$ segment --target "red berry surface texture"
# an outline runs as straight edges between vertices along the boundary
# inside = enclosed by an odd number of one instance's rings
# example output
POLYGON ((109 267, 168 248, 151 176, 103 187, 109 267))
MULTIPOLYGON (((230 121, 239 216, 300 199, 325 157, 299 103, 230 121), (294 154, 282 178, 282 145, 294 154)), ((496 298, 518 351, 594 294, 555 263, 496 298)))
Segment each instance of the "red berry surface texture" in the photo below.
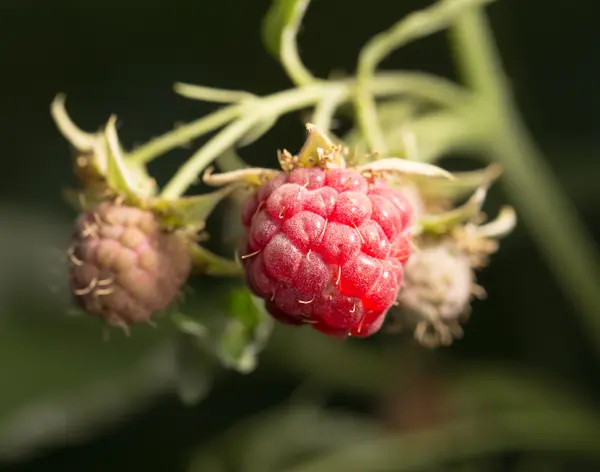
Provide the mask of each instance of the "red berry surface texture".
POLYGON ((388 186, 384 179, 365 177, 355 170, 344 168, 331 169, 299 167, 288 172, 283 172, 263 185, 245 204, 242 213, 242 222, 246 230, 240 253, 245 270, 247 282, 252 291, 266 301, 266 308, 273 317, 287 324, 308 324, 327 335, 367 337, 378 331, 384 322, 386 314, 395 301, 402 282, 404 268, 411 253, 410 232, 413 211, 402 193, 388 186))

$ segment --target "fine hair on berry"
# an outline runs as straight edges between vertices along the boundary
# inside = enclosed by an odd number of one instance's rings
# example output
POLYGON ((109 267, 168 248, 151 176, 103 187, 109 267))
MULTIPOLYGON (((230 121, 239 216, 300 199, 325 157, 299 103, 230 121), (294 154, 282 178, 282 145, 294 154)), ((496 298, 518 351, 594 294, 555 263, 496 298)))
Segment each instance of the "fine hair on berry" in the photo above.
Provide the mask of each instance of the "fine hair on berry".
POLYGON ((143 322, 149 322, 152 315, 164 309, 175 299, 191 270, 191 260, 184 237, 176 232, 169 232, 162 230, 155 216, 152 212, 106 200, 94 208, 80 215, 74 226, 71 250, 70 282, 76 304, 89 314, 104 319, 108 324, 126 329, 130 325, 143 322))

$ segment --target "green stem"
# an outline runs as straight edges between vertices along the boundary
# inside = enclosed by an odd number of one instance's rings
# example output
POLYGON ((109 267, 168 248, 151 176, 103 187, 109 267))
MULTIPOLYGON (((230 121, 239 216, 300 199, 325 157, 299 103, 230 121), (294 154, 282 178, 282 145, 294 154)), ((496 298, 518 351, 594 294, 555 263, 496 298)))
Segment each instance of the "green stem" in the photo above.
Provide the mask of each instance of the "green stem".
MULTIPOLYGON (((302 95, 308 87, 308 94, 320 89, 323 93, 320 99, 327 96, 328 91, 342 87, 354 89, 357 83, 354 79, 339 80, 306 87, 299 89, 292 89, 265 97, 257 97, 255 102, 251 103, 247 102, 228 106, 195 121, 168 132, 139 147, 127 155, 127 159, 137 164, 145 164, 157 157, 173 149, 187 144, 194 139, 223 126, 244 114, 254 106, 262 108, 263 102, 267 101, 272 104, 278 100, 288 100, 290 96, 302 95)), ((466 91, 449 81, 429 74, 408 72, 390 72, 376 75, 372 80, 373 84, 368 87, 376 89, 379 96, 405 94, 440 105, 451 106, 455 104, 463 103, 467 95, 466 91)), ((347 101, 348 97, 342 97, 342 102, 347 101)))
POLYGON ((489 127, 489 152, 503 167, 508 188, 533 237, 542 250, 551 269, 566 293, 578 308, 594 348, 600 351, 600 299, 598 288, 600 277, 600 259, 591 239, 564 191, 529 136, 514 106, 498 55, 485 18, 482 12, 476 11, 464 15, 457 23, 453 31, 453 36, 457 60, 466 80, 481 96, 481 106, 478 111, 489 127))
MULTIPOLYGON (((344 80, 342 81, 324 82, 280 92, 257 100, 251 107, 246 106, 235 111, 241 116, 212 138, 181 167, 164 189, 161 196, 168 199, 177 198, 185 193, 189 187, 196 181, 200 172, 204 169, 220 154, 233 146, 254 126, 265 116, 277 116, 315 104, 327 97, 337 96, 340 103, 350 100, 356 86, 356 80, 344 80)), ((447 81, 424 74, 414 73, 389 73, 375 76, 370 82, 368 91, 377 97, 394 96, 400 94, 409 94, 438 102, 454 102, 464 95, 459 87, 453 86, 447 81)), ((165 140, 172 146, 177 142, 176 138, 166 134, 165 140)), ((162 145, 159 140, 155 145, 162 145)), ((168 147, 163 144, 163 149, 168 147)))
POLYGON ((468 9, 483 4, 489 3, 494 0, 447 0, 445 3, 441 2, 423 10, 415 12, 402 19, 389 29, 373 37, 362 49, 359 58, 357 76, 357 88, 355 103, 358 121, 370 150, 383 154, 387 152, 387 147, 385 135, 380 125, 375 99, 368 91, 368 85, 380 63, 395 50, 415 40, 445 29, 458 17, 468 9))
POLYGON ((234 143, 244 136, 258 120, 257 115, 250 115, 237 120, 229 125, 218 134, 212 138, 186 161, 164 188, 160 196, 166 199, 176 199, 185 194, 189 187, 196 182, 201 171, 205 169, 219 154, 225 151, 234 143))
POLYGON ((168 151, 186 144, 198 137, 222 126, 233 120, 239 116, 243 107, 239 105, 233 105, 221 109, 209 115, 188 124, 178 127, 178 128, 152 140, 136 149, 127 155, 127 159, 132 162, 138 164, 144 164, 161 155, 168 151))
POLYGON ((219 103, 237 103, 245 101, 257 99, 258 97, 252 93, 241 90, 228 90, 183 83, 175 83, 174 88, 175 92, 181 96, 195 100, 205 101, 219 103))
POLYGON ((284 69, 292 81, 299 86, 308 85, 313 83, 317 80, 304 65, 300 57, 297 46, 297 34, 300 27, 310 0, 302 0, 294 2, 294 7, 295 11, 292 16, 293 20, 288 23, 281 33, 280 59, 284 69))
MULTIPOLYGON (((237 142, 264 116, 271 114, 279 115, 312 104, 323 96, 327 88, 336 89, 333 85, 321 85, 309 86, 272 95, 261 100, 254 109, 241 118, 232 123, 211 139, 201 148, 184 164, 167 184, 162 192, 161 196, 167 199, 174 199, 183 195, 196 180, 200 172, 204 169, 221 153, 225 151, 237 142)), ((337 88, 341 88, 338 83, 337 88)))
POLYGON ((486 416, 478 415, 477 420, 458 420, 426 432, 395 435, 367 442, 320 456, 306 463, 286 469, 286 472, 327 472, 341 470, 345 472, 361 472, 368 470, 399 472, 426 469, 452 461, 465 460, 512 450, 559 452, 584 455, 600 459, 600 450, 597 446, 597 439, 600 432, 596 418, 590 418, 589 413, 575 409, 547 410, 530 408, 523 411, 506 411, 486 416))
POLYGON ((312 124, 327 134, 330 131, 333 119, 337 109, 347 96, 341 90, 340 93, 330 95, 322 99, 315 108, 312 119, 312 124))

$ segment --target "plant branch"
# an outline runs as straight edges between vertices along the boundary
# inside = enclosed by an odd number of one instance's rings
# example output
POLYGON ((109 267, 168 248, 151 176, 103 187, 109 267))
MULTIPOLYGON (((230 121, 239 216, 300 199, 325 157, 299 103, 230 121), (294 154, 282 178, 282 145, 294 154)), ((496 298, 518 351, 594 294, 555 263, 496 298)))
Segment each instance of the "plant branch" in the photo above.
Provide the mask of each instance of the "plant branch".
POLYGON ((129 153, 126 158, 130 161, 136 164, 144 164, 165 153, 173 149, 187 144, 194 139, 218 128, 225 125, 239 116, 243 107, 239 105, 230 105, 215 112, 190 123, 179 127, 178 128, 152 140, 129 153))
POLYGON ((300 57, 297 46, 297 35, 310 0, 301 0, 294 3, 295 12, 292 16, 293 20, 286 25, 282 32, 280 50, 280 59, 285 70, 292 81, 298 86, 307 85, 316 82, 315 78, 304 65, 300 57))
MULTIPOLYGON (((273 94, 239 106, 235 111, 240 117, 213 137, 184 164, 167 184, 161 196, 168 199, 177 198, 185 193, 189 187, 197 180, 199 174, 221 153, 231 148, 265 116, 277 116, 313 105, 334 96, 340 104, 350 99, 357 83, 353 80, 341 80, 343 81, 322 82, 273 94)), ((373 95, 381 97, 409 94, 436 102, 453 102, 463 95, 462 90, 447 81, 426 74, 412 73, 389 73, 375 76, 369 85, 369 90, 373 95)), ((163 137, 164 143, 158 138, 153 145, 164 150, 170 146, 174 147, 182 137, 176 131, 163 137)), ((188 132, 183 137, 190 139, 189 127, 188 132)))
POLYGON ((447 28, 458 16, 464 13, 466 9, 488 3, 495 0, 449 0, 444 3, 438 3, 429 8, 413 13, 398 22, 391 28, 373 37, 363 48, 359 56, 357 78, 356 107, 358 120, 370 150, 383 154, 387 152, 387 147, 384 133, 380 125, 375 100, 368 90, 368 85, 380 63, 393 51, 413 41, 447 28))
POLYGON ((597 288, 600 277, 600 259, 592 240, 573 206, 527 132, 514 106, 506 79, 486 20, 482 11, 472 11, 464 14, 457 22, 452 35, 458 64, 466 80, 481 97, 478 112, 489 128, 489 155, 502 165, 507 186, 524 221, 546 258, 549 266, 573 304, 577 306, 593 347, 600 352, 600 293, 597 288))

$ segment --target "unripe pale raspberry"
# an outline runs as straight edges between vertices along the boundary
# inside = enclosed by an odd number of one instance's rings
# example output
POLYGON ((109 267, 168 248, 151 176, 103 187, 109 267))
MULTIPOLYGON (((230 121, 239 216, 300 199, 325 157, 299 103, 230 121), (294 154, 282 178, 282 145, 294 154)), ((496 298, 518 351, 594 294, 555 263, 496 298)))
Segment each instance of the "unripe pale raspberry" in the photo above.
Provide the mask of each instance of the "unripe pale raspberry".
POLYGON ((450 344, 454 338, 462 336, 461 322, 469 314, 471 297, 475 294, 481 294, 484 290, 477 285, 471 261, 468 255, 449 240, 436 243, 426 243, 415 252, 406 266, 404 286, 398 297, 400 311, 399 318, 401 324, 407 323, 416 326, 415 336, 422 344, 434 346, 450 344))
POLYGON ((405 273, 405 283, 406 289, 400 294, 399 299, 401 305, 424 310, 435 310, 437 316, 444 320, 450 320, 458 318, 464 311, 470 299, 475 278, 467 255, 446 245, 435 245, 416 252, 407 265, 405 273))
POLYGON ((154 213, 129 206, 119 205, 114 202, 104 202, 80 216, 75 223, 72 238, 70 281, 76 303, 88 313, 104 319, 108 324, 125 328, 133 324, 149 321, 153 314, 166 308, 175 298, 191 270, 191 261, 185 240, 179 233, 162 231, 154 213))
POLYGON ((388 310, 393 305, 402 282, 404 267, 411 253, 410 228, 412 221, 412 209, 402 193, 389 187, 383 179, 365 177, 355 170, 339 168, 299 167, 287 172, 282 172, 259 188, 243 207, 242 220, 246 232, 242 240, 241 253, 248 284, 257 295, 265 299, 267 309, 276 319, 289 324, 309 324, 319 331, 332 336, 370 336, 381 328, 388 310))

